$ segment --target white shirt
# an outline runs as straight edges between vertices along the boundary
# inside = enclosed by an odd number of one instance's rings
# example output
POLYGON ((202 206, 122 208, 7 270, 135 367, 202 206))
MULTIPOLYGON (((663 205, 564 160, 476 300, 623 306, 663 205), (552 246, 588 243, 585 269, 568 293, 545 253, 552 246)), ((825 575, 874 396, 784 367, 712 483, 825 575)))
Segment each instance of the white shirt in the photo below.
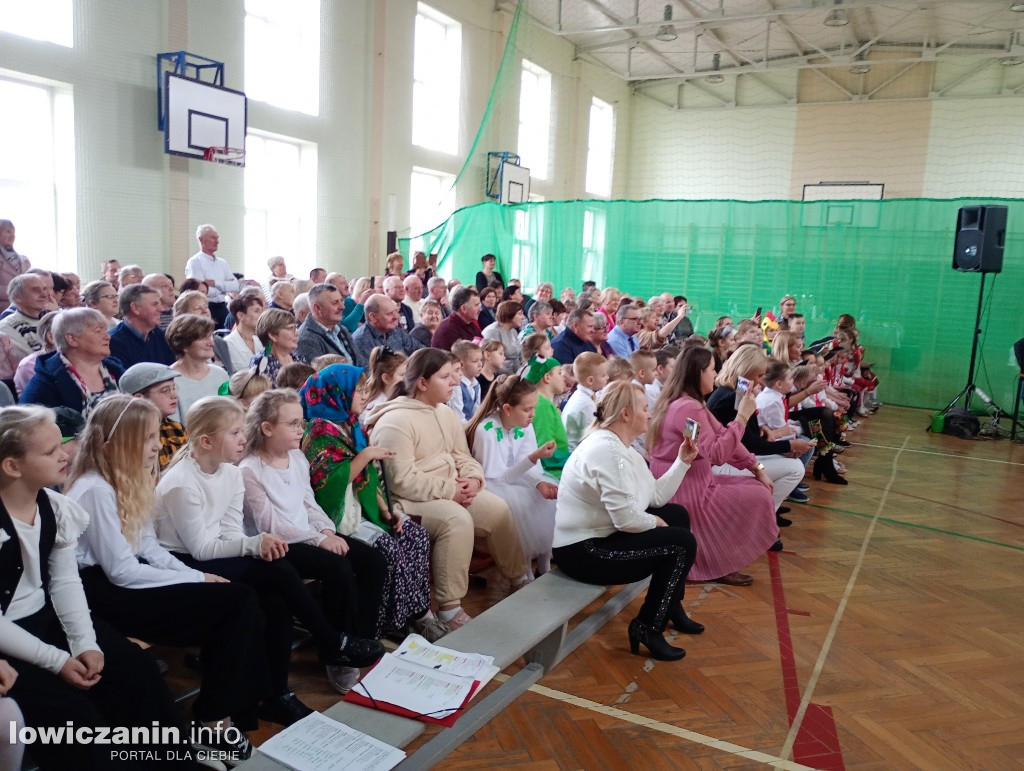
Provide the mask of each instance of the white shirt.
POLYGON ((244 341, 237 327, 224 337, 228 347, 233 371, 237 371, 247 369, 252 358, 263 350, 263 345, 255 334, 251 338, 252 350, 244 341))
POLYGON ((617 435, 605 429, 597 429, 588 434, 572 453, 564 467, 559 485, 553 547, 565 546, 591 538, 601 538, 618 531, 639 533, 656 527, 655 517, 645 511, 652 506, 661 506, 668 502, 676 492, 690 466, 677 458, 664 476, 656 480, 639 453, 623 444, 617 435))
POLYGON ((229 377, 224 369, 216 365, 211 364, 207 373, 202 379, 196 380, 183 374, 174 380, 177 388, 178 402, 177 412, 171 418, 184 424, 188 411, 193 404, 200 399, 207 396, 216 396, 222 384, 229 381, 229 377))
POLYGON ((579 384, 568 400, 562 412, 563 423, 566 430, 568 448, 571 453, 582 440, 587 429, 594 421, 596 414, 596 397, 595 392, 581 384, 579 384))
POLYGON ((507 429, 503 427, 499 416, 496 412, 482 419, 475 431, 473 454, 483 469, 485 481, 490 482, 494 481, 509 485, 522 485, 531 489, 546 479, 539 461, 531 461, 529 456, 538 449, 538 445, 532 424, 519 429, 507 429))
MULTIPOLYGON (((76 541, 89 524, 89 515, 80 505, 60 494, 46 490, 56 517, 56 539, 49 558, 49 587, 42 587, 39 550, 40 520, 37 510, 34 526, 24 525, 13 518, 22 549, 23 573, 15 592, 22 595, 21 608, 31 607, 23 601, 32 596, 37 589, 48 593, 55 612, 61 623, 72 655, 77 656, 88 650, 99 650, 75 559, 76 541), (34 531, 34 542, 25 546, 34 531)), ((0 655, 24 660, 57 675, 70 656, 68 652, 44 642, 13 622, 23 617, 12 601, 6 613, 0 616, 0 655)), ((15 536, 0 528, 0 543, 15 536)))
POLYGON ((90 473, 79 478, 68 492, 68 497, 80 503, 91 515, 90 525, 78 543, 77 560, 80 567, 101 566, 109 582, 116 586, 128 589, 152 588, 205 580, 204 574, 187 566, 158 544, 152 522, 146 522, 139 532, 137 545, 132 545, 122 532, 115 489, 99 473, 90 473))
POLYGON ((13 618, 24 618, 37 612, 45 606, 46 597, 42 585, 39 544, 41 533, 41 520, 37 509, 35 519, 31 525, 13 517, 11 519, 20 541, 23 571, 6 613, 13 618))
POLYGON ((648 408, 653 411, 654 406, 661 393, 663 386, 662 382, 656 379, 652 383, 645 386, 645 392, 648 404, 648 408))
POLYGON ((465 385, 474 400, 471 415, 474 414, 481 401, 480 394, 480 384, 474 377, 472 379, 462 376, 459 383, 452 389, 452 397, 447 404, 458 416, 460 420, 465 424, 469 422, 464 413, 465 401, 462 386, 465 385))
POLYGON ((205 474, 190 455, 186 455, 166 471, 157 486, 155 529, 161 546, 170 551, 187 553, 197 560, 207 560, 224 557, 259 556, 263 535, 247 537, 243 528, 244 485, 240 469, 230 464, 221 464, 213 474, 205 474))
POLYGON ((243 524, 247 536, 265 532, 277 535, 289 543, 305 543, 317 547, 326 537, 322 530, 335 531, 334 523, 317 503, 310 483, 309 464, 301 450, 292 450, 289 454, 289 465, 287 469, 278 469, 267 464, 257 455, 250 455, 239 463, 244 485, 243 524))
POLYGON ((414 324, 420 324, 420 312, 422 305, 426 300, 426 297, 421 297, 421 299, 417 301, 412 301, 407 297, 403 300, 403 304, 410 308, 412 312, 413 320, 414 324))
MULTIPOLYGON (((774 389, 766 387, 756 396, 758 426, 774 429, 782 428, 787 426, 786 411, 783 395, 774 389)), ((777 437, 776 441, 781 441, 796 438, 798 432, 794 431, 791 435, 777 437)))
POLYGON ((185 278, 194 278, 200 281, 212 280, 216 283, 208 289, 208 300, 212 303, 223 303, 227 301, 226 293, 239 292, 239 283, 227 262, 223 259, 200 251, 187 261, 185 268, 185 278))

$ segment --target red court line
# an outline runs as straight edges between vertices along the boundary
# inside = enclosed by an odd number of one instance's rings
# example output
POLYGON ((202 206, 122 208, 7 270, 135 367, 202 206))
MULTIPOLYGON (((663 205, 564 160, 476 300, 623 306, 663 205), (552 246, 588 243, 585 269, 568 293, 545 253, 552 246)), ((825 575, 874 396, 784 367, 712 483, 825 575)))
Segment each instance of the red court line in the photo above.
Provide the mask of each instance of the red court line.
MULTIPOLYGON (((811 703, 806 710, 793 747, 793 761, 821 769, 831 769, 841 771, 845 769, 835 723, 831 708, 811 703)), ((787 608, 777 553, 769 552, 768 556, 785 697, 789 723, 791 727, 801 702, 801 692, 796 666, 788 615, 794 612, 787 608)), ((798 615, 808 615, 797 611, 798 615)))

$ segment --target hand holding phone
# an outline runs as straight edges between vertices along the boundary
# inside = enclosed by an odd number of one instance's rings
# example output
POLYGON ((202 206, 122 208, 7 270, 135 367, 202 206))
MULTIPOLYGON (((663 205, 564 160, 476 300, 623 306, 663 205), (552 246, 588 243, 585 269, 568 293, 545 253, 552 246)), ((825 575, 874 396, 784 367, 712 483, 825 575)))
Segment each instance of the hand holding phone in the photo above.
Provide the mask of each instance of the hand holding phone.
POLYGON ((687 418, 686 421, 685 433, 687 437, 689 437, 692 442, 696 443, 699 434, 700 426, 699 422, 692 418, 687 418))

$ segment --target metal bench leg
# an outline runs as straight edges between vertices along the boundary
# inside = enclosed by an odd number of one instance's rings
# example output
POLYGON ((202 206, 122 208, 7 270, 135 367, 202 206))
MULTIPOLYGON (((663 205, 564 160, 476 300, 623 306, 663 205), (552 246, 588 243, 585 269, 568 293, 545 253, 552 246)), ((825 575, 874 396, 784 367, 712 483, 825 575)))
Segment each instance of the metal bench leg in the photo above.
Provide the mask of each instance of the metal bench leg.
POLYGON ((527 663, 539 663, 546 671, 550 671, 561 659, 560 652, 566 639, 568 630, 568 622, 564 622, 561 627, 557 629, 533 648, 524 654, 524 658, 527 663))

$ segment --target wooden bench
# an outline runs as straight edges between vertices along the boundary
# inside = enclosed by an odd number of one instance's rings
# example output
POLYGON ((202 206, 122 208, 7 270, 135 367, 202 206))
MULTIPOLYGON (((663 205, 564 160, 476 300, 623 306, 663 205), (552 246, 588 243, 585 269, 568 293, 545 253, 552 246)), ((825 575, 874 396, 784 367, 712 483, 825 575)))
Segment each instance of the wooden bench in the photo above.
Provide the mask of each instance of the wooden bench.
MULTIPOLYGON (((523 657, 527 665, 485 697, 473 702, 452 728, 445 729, 425 743, 398 767, 405 769, 424 769, 433 767, 534 684, 617 614, 646 588, 647 581, 629 585, 614 594, 598 609, 570 630, 569 621, 607 591, 606 587, 579 583, 554 570, 503 600, 475 618, 472 622, 439 640, 438 645, 466 652, 475 652, 493 656, 495 665, 503 670, 523 657)), ((422 734, 426 726, 422 722, 340 701, 323 714, 396 747, 404 747, 422 734)), ((256 751, 251 760, 239 767, 249 771, 281 769, 279 764, 256 751)))

